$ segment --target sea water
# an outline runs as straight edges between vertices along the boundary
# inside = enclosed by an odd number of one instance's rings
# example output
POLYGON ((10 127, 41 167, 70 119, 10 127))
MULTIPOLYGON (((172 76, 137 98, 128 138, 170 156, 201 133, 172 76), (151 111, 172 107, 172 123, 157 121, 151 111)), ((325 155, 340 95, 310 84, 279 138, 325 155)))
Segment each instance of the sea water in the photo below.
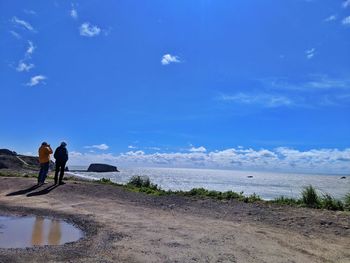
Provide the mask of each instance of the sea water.
POLYGON ((350 176, 346 176, 343 180, 341 175, 327 175, 307 174, 285 173, 258 172, 227 170, 201 169, 175 168, 120 168, 120 172, 97 173, 87 172, 72 172, 76 176, 91 179, 96 179, 107 178, 116 183, 127 183, 131 177, 137 175, 149 177, 152 183, 156 184, 164 190, 182 190, 187 191, 196 188, 202 187, 209 190, 226 191, 231 190, 237 192, 244 192, 245 196, 255 193, 264 199, 269 200, 281 196, 298 198, 304 186, 313 185, 321 194, 327 193, 339 199, 343 198, 350 190, 350 176))

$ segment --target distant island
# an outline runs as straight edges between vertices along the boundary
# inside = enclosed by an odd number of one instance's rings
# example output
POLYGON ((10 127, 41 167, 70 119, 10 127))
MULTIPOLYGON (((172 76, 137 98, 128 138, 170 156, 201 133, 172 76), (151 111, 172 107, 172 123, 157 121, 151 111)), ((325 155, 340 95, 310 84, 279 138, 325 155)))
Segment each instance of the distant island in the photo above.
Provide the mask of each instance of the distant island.
POLYGON ((90 166, 88 168, 87 172, 119 172, 119 171, 116 166, 114 166, 106 164, 96 163, 92 163, 94 164, 90 164, 90 166))

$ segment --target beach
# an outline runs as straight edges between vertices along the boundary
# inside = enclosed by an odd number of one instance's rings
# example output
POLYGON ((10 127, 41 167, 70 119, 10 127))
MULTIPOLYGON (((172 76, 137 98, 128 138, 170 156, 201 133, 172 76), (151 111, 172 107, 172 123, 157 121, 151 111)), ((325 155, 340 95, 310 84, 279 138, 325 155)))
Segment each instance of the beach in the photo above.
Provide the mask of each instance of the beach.
POLYGON ((56 246, 37 247, 24 249, 0 249, 0 262, 350 262, 350 212, 320 210, 274 205, 261 202, 246 203, 235 200, 223 201, 175 196, 154 196, 127 191, 121 187, 81 181, 71 181, 48 192, 44 190, 52 185, 52 181, 35 191, 40 194, 6 196, 10 193, 27 188, 36 183, 36 178, 24 178, 0 177, 0 215, 40 215, 65 220, 72 223, 84 231, 85 236, 77 242, 56 246))

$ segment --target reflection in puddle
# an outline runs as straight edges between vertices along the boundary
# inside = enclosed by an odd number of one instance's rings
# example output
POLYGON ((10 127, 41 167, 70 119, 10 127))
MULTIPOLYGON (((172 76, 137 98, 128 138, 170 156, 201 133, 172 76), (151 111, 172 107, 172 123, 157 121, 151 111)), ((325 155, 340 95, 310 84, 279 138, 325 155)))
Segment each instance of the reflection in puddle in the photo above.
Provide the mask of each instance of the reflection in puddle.
POLYGON ((21 248, 46 245, 61 245, 65 243, 72 242, 79 240, 83 235, 82 231, 72 225, 60 220, 50 219, 42 217, 4 217, 0 216, 0 248, 21 248))

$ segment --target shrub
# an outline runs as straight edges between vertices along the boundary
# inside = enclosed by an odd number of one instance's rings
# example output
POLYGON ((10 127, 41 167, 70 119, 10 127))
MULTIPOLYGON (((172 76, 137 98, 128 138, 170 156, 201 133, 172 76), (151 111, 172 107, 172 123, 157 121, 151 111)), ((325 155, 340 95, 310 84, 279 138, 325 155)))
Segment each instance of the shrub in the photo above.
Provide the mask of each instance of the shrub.
POLYGON ((151 183, 149 177, 145 176, 134 176, 129 180, 128 185, 131 185, 137 187, 150 187, 151 185, 151 183))
POLYGON ((115 184, 110 180, 112 179, 106 178, 100 178, 102 179, 98 180, 99 183, 106 184, 115 184))
POLYGON ((310 185, 306 187, 305 187, 302 192, 302 201, 307 207, 318 208, 320 203, 320 199, 314 187, 310 185))
POLYGON ((222 192, 216 191, 214 190, 210 190, 212 191, 208 191, 207 196, 213 198, 222 199, 222 192))
POLYGON ((251 202, 261 201, 262 200, 259 195, 258 195, 254 193, 253 194, 248 196, 247 198, 249 199, 246 201, 250 203, 251 202))
POLYGON ((275 198, 272 202, 277 204, 286 205, 296 205, 300 204, 300 201, 296 199, 292 198, 290 198, 283 196, 282 196, 275 198))
POLYGON ((350 211, 350 192, 345 196, 344 201, 344 208, 349 211, 350 211))
POLYGON ((189 196, 207 196, 209 191, 203 188, 194 188, 187 192, 184 192, 184 195, 189 196))
POLYGON ((257 195, 255 193, 247 197, 244 196, 242 191, 239 193, 231 191, 222 192, 213 190, 209 190, 202 188, 194 188, 187 192, 179 191, 175 193, 186 196, 190 196, 207 197, 216 199, 221 200, 227 200, 236 199, 241 201, 248 202, 260 201, 262 199, 257 195))
POLYGON ((126 186, 127 188, 141 192, 144 192, 150 194, 159 195, 163 195, 167 192, 159 188, 157 184, 152 184, 148 176, 133 176, 129 181, 126 186))
POLYGON ((228 200, 233 199, 237 199, 241 200, 245 198, 244 197, 243 192, 237 193, 232 191, 229 191, 222 193, 222 198, 228 200))
POLYGON ((339 200, 334 199, 330 194, 324 194, 320 200, 320 204, 321 208, 327 209, 330 210, 335 210, 333 211, 340 210, 344 210, 344 208, 343 203, 339 200))

